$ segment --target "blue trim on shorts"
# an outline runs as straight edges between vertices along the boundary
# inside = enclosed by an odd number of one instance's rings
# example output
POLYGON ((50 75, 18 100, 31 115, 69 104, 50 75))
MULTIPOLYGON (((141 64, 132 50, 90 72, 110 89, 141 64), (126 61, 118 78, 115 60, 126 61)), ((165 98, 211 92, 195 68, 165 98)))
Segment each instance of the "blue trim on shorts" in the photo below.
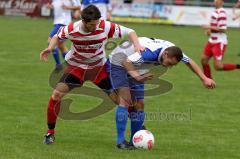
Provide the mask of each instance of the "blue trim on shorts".
POLYGON ((56 34, 57 34, 58 30, 62 27, 66 26, 67 25, 59 24, 55 24, 49 35, 50 39, 51 38, 56 34))

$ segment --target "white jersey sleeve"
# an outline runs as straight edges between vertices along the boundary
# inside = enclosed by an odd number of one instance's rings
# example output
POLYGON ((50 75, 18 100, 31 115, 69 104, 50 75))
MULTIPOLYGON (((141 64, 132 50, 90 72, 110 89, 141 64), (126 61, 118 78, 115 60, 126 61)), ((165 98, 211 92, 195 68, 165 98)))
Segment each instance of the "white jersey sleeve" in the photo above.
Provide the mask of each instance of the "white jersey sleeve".
POLYGON ((108 21, 106 21, 106 29, 108 32, 108 38, 122 38, 129 34, 129 33, 135 31, 131 29, 120 25, 118 24, 113 23, 108 21))
POLYGON ((132 63, 136 65, 137 63, 138 65, 144 63, 144 61, 140 53, 136 52, 135 53, 127 57, 128 60, 132 62, 132 63))

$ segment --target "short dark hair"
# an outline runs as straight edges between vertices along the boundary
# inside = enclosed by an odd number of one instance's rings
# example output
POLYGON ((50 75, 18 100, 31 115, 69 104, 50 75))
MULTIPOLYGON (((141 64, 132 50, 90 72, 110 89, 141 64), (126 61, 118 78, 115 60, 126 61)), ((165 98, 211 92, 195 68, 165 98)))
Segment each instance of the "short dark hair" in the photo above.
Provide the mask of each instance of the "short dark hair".
POLYGON ((82 20, 86 22, 90 22, 92 20, 97 20, 101 18, 101 13, 99 9, 94 5, 90 5, 88 6, 82 10, 81 15, 82 20))
POLYGON ((167 54, 171 57, 175 57, 178 62, 182 60, 183 56, 182 50, 178 47, 176 46, 170 46, 172 47, 168 47, 165 51, 169 52, 167 54))

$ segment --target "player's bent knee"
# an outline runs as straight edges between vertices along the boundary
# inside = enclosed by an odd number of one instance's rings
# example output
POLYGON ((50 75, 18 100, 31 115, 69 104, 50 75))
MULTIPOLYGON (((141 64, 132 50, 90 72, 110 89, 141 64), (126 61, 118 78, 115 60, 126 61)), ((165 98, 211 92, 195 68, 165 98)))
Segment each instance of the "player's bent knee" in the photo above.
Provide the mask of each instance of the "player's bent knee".
POLYGON ((223 69, 222 65, 220 64, 214 64, 214 67, 216 71, 219 71, 223 69))
POLYGON ((65 94, 69 92, 69 87, 64 83, 58 83, 54 91, 53 90, 52 98, 55 100, 61 100, 61 99, 65 94))
POLYGON ((119 104, 119 101, 116 93, 114 92, 110 92, 108 95, 112 101, 116 104, 119 104))
POLYGON ((201 61, 202 65, 204 65, 208 64, 208 59, 202 58, 201 61))
POLYGON ((128 107, 132 106, 132 104, 129 100, 129 102, 120 102, 119 106, 120 105, 124 105, 122 106, 128 107))
POLYGON ((123 99, 125 100, 120 99, 119 101, 119 105, 129 107, 133 105, 132 102, 132 100, 130 99, 123 99))
POLYGON ((60 52, 66 52, 67 50, 67 48, 64 43, 63 44, 62 42, 58 44, 58 48, 62 51, 60 52))
POLYGON ((58 45, 58 48, 63 49, 65 47, 63 43, 61 41, 58 45))
POLYGON ((64 95, 64 94, 59 92, 56 90, 55 89, 52 95, 53 100, 60 101, 58 100, 62 100, 61 99, 64 95))

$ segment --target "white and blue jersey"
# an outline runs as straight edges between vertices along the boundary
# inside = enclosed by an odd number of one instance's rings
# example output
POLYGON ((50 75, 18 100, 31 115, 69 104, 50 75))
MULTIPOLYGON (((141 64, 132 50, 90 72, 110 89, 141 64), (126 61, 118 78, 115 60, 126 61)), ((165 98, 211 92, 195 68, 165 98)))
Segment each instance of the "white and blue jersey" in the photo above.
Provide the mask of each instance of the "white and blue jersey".
MULTIPOLYGON (((163 53, 168 47, 175 46, 174 44, 168 41, 163 40, 159 39, 153 39, 144 37, 140 37, 139 40, 140 44, 146 48, 145 51, 144 51, 140 53, 134 51, 134 47, 128 42, 126 42, 119 46, 113 50, 109 57, 111 63, 115 65, 121 66, 123 67, 122 63, 127 59, 133 62, 134 65, 138 66, 144 63, 150 63, 157 64, 161 65, 161 58, 163 53)), ((184 53, 183 55, 182 62, 187 63, 189 62, 189 57, 187 57, 184 53)))
MULTIPOLYGON (((138 70, 140 74, 144 74, 147 71, 142 68, 142 64, 146 64, 161 65, 161 58, 163 54, 164 51, 169 47, 174 46, 174 44, 168 41, 163 40, 159 39, 152 39, 144 37, 140 37, 139 40, 140 44, 145 47, 145 51, 141 52, 142 53, 135 52, 134 47, 131 43, 127 42, 125 42, 121 45, 115 48, 112 52, 109 57, 108 65, 108 70, 110 74, 110 78, 112 83, 113 89, 117 89, 123 87, 127 87, 131 89, 132 95, 135 100, 143 100, 144 98, 144 83, 136 81, 136 80, 129 75, 127 71, 124 67, 122 63, 126 60, 130 60, 138 70)), ((184 53, 181 61, 185 63, 189 63, 189 57, 187 57, 184 53)))
POLYGON ((112 9, 111 5, 110 0, 82 0, 81 4, 82 4, 81 10, 82 9, 83 9, 89 5, 92 4, 99 8, 99 9, 101 13, 101 19, 106 20, 107 20, 108 11, 111 10, 112 10, 112 9))

